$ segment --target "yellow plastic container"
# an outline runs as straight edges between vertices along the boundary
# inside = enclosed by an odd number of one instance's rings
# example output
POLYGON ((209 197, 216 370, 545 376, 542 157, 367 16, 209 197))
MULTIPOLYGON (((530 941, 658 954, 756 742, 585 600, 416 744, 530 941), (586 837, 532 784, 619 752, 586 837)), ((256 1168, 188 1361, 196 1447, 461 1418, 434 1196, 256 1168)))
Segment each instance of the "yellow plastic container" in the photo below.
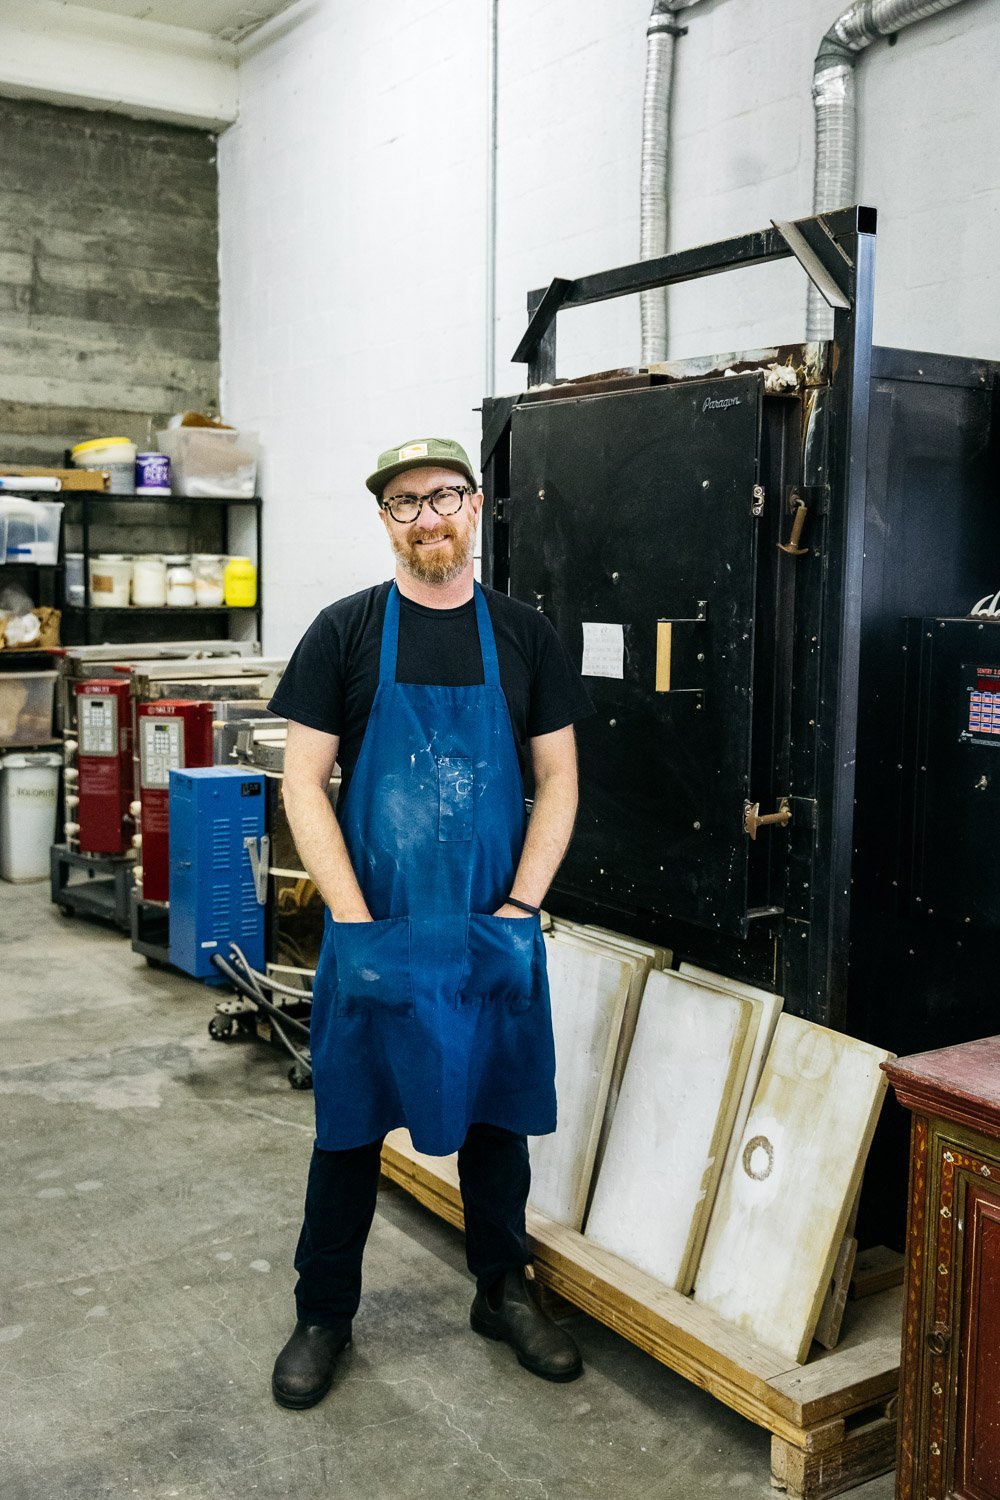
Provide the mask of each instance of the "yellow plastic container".
POLYGON ((257 571, 255 565, 248 557, 231 557, 226 564, 223 576, 225 606, 242 607, 253 607, 257 600, 257 571))

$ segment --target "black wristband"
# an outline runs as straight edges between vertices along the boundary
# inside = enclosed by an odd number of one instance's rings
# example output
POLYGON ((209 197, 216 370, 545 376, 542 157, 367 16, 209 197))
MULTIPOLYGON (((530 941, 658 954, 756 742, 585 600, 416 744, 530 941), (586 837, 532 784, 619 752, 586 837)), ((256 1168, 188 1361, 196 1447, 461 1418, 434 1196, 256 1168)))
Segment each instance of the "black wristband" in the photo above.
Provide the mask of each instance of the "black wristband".
POLYGON ((508 896, 506 904, 512 905, 521 910, 527 913, 535 915, 540 915, 540 908, 534 906, 524 902, 519 899, 512 896, 508 896))

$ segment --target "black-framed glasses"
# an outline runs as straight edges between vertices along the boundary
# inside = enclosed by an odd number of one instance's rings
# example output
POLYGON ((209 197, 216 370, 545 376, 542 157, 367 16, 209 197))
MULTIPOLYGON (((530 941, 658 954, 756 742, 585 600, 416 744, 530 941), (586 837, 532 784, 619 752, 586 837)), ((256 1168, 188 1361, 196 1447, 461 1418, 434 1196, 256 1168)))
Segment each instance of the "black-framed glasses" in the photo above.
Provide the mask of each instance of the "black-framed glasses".
POLYGON ((423 496, 404 493, 395 495, 390 500, 379 500, 381 509, 387 510, 394 521, 401 524, 409 524, 417 519, 425 503, 440 517, 455 515, 463 507, 465 496, 475 493, 470 486, 441 487, 423 496))

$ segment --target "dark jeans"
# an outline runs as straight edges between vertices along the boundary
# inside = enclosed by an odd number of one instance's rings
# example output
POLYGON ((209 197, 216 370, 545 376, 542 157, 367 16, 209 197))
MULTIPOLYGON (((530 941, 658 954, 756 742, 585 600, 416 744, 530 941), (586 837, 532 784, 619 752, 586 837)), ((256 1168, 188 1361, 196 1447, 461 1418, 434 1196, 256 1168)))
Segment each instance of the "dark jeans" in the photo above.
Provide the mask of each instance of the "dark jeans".
MULTIPOLYGON (((375 1211, 380 1168, 381 1140, 346 1151, 326 1151, 314 1146, 308 1177, 304 1221, 294 1261, 299 1278, 295 1291, 298 1318, 306 1323, 336 1326, 352 1319, 360 1302, 363 1252, 375 1211)), ((490 1287, 505 1270, 524 1266, 529 1260, 525 1232, 525 1207, 531 1182, 527 1138, 490 1125, 472 1124, 457 1157, 465 1216, 467 1264, 482 1291, 490 1287)))

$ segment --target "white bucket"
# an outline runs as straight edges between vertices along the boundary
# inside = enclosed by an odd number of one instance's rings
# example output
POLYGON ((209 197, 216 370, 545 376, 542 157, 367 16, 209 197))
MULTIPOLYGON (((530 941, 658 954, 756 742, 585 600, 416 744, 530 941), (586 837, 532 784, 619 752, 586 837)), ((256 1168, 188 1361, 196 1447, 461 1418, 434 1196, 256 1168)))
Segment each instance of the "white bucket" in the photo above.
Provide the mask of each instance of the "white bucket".
POLYGON ((111 493, 128 494, 135 491, 135 467, 137 452, 136 445, 125 438, 114 437, 106 439, 97 439, 78 444, 70 451, 74 465, 79 468, 98 471, 107 470, 110 476, 109 489, 111 493))
POLYGON ((25 752, 0 756, 0 878, 9 882, 26 882, 46 879, 49 873, 50 849, 54 839, 58 785, 63 759, 61 755, 53 752, 25 752))

